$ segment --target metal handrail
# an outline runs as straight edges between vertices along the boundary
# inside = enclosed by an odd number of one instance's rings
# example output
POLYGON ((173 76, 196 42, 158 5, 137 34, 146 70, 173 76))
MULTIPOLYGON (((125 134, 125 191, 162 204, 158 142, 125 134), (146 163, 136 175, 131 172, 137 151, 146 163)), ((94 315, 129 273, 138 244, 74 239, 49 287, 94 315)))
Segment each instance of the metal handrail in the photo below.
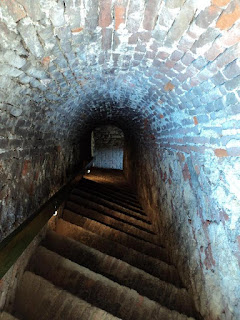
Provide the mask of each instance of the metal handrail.
POLYGON ((5 275, 7 271, 11 268, 20 256, 25 250, 35 237, 47 223, 49 219, 53 216, 53 214, 65 200, 70 192, 82 177, 86 170, 90 168, 93 162, 93 157, 81 171, 77 173, 73 179, 64 186, 54 195, 34 214, 29 218, 14 231, 6 238, 0 243, 0 279, 5 275))

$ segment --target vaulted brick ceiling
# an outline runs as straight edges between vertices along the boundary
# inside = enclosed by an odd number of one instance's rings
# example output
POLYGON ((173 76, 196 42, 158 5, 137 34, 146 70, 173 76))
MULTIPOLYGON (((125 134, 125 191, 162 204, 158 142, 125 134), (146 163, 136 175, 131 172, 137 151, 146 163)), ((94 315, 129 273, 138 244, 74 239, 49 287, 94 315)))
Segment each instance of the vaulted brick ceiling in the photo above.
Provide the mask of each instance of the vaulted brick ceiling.
POLYGON ((139 127, 144 127, 144 118, 150 117, 154 122, 151 126, 155 133, 188 124, 188 131, 195 132, 194 126, 198 123, 209 123, 221 118, 221 112, 227 112, 230 117, 234 117, 239 111, 239 96, 236 90, 239 82, 239 61, 235 59, 239 56, 239 23, 240 9, 238 1, 220 0, 189 1, 179 0, 151 0, 147 1, 139 0, 87 0, 55 1, 3 0, 0 7, 1 17, 1 60, 0 75, 2 120, 15 127, 17 119, 20 115, 29 122, 19 122, 18 127, 25 128, 26 124, 38 119, 38 124, 33 126, 43 132, 54 132, 58 136, 70 131, 73 138, 88 120, 92 121, 91 112, 103 113, 103 117, 122 119, 122 123, 139 121, 139 127), (9 113, 15 117, 9 119, 9 113))

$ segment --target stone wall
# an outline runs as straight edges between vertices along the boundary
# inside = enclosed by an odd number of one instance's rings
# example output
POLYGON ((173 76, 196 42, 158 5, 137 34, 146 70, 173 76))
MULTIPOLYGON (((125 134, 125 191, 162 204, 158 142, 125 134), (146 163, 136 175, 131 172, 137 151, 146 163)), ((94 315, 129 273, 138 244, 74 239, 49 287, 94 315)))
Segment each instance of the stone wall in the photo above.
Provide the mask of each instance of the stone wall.
POLYGON ((15 295, 17 290, 17 287, 21 281, 23 275, 27 267, 31 257, 36 249, 44 238, 46 234, 47 229, 47 225, 45 225, 40 232, 36 236, 31 243, 17 260, 14 264, 2 278, 0 282, 0 311, 6 311, 12 313, 14 312, 15 299, 15 295))
POLYGON ((108 126, 104 126, 98 127, 94 129, 93 134, 92 144, 94 145, 93 150, 94 161, 93 166, 100 168, 117 169, 123 170, 123 157, 124 135, 122 130, 114 126, 108 126))
MULTIPOLYGON (((191 139, 189 144, 185 143, 184 151, 173 148, 166 148, 155 145, 153 150, 153 145, 143 145, 133 152, 130 144, 125 161, 126 176, 137 186, 142 205, 155 222, 155 227, 172 255, 172 259, 180 272, 183 282, 192 291, 198 309, 205 319, 238 319, 240 315, 239 311, 240 277, 239 238, 239 217, 240 199, 239 195, 240 169, 240 162, 239 157, 220 157, 213 148, 208 148, 203 152, 192 152, 193 148, 203 148, 199 143, 193 143, 191 139), (135 169, 135 174, 131 171, 135 169)), ((168 142, 174 143, 171 137, 168 142)))
MULTIPOLYGON (((83 160, 90 158, 90 142, 86 138, 84 142, 66 145, 66 141, 59 141, 53 137, 48 139, 44 139, 45 135, 38 135, 38 139, 34 137, 25 138, 29 133, 28 128, 24 126, 22 133, 17 133, 18 128, 14 129, 14 133, 12 136, 7 130, 1 135, 7 143, 6 147, 2 151, 0 161, 0 223, 0 239, 4 238, 22 223, 27 218, 34 213, 52 196, 73 177, 76 172, 82 168, 83 160)), ((24 118, 20 117, 18 121, 25 122, 24 118)))

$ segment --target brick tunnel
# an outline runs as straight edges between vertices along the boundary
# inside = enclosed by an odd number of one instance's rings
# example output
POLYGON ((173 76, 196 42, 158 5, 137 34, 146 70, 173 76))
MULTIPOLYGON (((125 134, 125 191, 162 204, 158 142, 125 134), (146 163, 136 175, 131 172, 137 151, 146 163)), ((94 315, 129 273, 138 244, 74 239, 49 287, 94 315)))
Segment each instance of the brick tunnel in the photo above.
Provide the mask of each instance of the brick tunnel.
POLYGON ((135 189, 142 207, 151 219, 160 239, 165 245, 179 273, 181 280, 193 298, 196 309, 204 320, 240 319, 240 116, 240 0, 34 0, 2 0, 0 4, 0 159, 0 235, 2 241, 6 238, 70 180, 91 154, 91 133, 97 126, 114 125, 121 129, 125 136, 123 170, 128 181, 135 189))

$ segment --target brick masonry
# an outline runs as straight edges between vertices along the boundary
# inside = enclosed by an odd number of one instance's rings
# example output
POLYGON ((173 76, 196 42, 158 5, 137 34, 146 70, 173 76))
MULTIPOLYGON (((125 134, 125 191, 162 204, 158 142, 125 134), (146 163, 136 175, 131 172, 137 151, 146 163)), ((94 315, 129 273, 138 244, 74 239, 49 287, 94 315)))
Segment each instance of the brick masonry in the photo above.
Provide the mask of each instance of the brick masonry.
POLYGON ((111 122, 121 127, 129 141, 125 158, 126 175, 137 183, 142 202, 154 217, 161 235, 167 235, 169 248, 176 263, 181 264, 182 278, 192 291, 197 306, 206 320, 240 318, 240 279, 239 216, 240 200, 239 196, 240 148, 240 88, 239 45, 240 37, 239 0, 192 1, 123 0, 49 1, 12 0, 0 2, 0 115, 1 119, 0 130, 0 234, 3 239, 56 191, 81 162, 87 152, 86 147, 91 130, 96 126, 111 122))
POLYGON ((93 166, 99 168, 118 169, 123 170, 123 159, 124 139, 124 135, 121 129, 117 127, 110 125, 105 126, 101 126, 95 128, 92 134, 92 152, 94 159, 93 166))

